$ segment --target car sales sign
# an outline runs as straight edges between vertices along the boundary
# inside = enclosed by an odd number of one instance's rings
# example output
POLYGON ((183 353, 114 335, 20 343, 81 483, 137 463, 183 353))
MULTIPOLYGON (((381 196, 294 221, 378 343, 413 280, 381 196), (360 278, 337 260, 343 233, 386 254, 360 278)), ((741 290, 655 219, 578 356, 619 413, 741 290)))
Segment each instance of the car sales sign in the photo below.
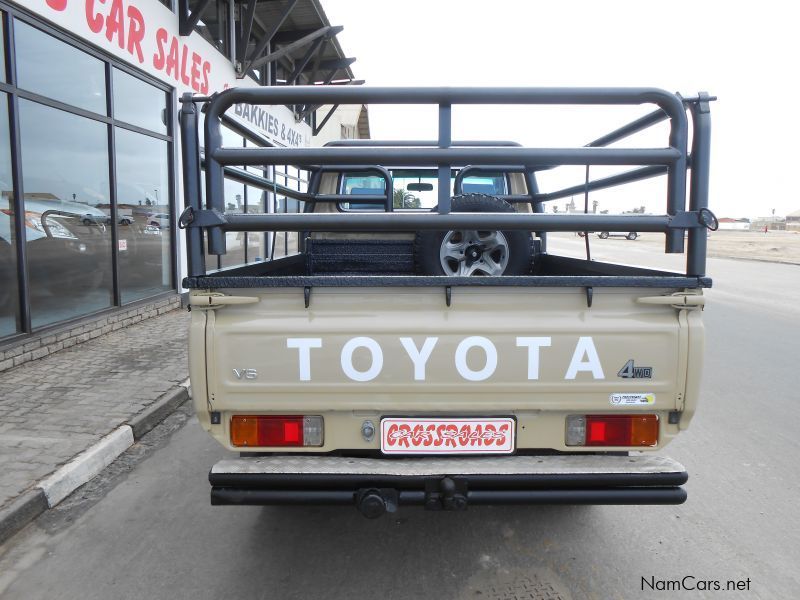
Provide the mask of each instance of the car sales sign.
MULTIPOLYGON (((20 4, 101 49, 175 87, 179 93, 190 92, 206 95, 236 86, 253 87, 259 85, 248 77, 238 79, 230 61, 196 32, 184 37, 178 34, 178 16, 156 0, 20 0, 20 4)), ((238 105, 228 115, 257 131, 281 147, 301 147, 310 146, 311 128, 305 123, 296 121, 291 110, 283 106, 259 107, 238 105)))

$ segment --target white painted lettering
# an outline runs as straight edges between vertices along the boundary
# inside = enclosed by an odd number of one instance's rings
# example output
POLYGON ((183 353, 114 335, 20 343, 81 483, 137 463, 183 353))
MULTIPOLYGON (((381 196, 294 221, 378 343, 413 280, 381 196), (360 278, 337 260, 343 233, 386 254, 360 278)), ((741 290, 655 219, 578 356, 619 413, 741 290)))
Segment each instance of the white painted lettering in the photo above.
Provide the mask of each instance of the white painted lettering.
POLYGON ((294 348, 298 349, 299 365, 299 375, 300 381, 311 381, 311 373, 310 350, 313 348, 322 348, 322 338, 287 338, 287 348, 294 348))
POLYGON ((346 342, 342 349, 340 358, 342 369, 346 376, 352 380, 362 382, 370 381, 379 375, 382 369, 383 363, 383 354, 380 346, 374 339, 367 337, 357 337, 346 342), (365 348, 371 353, 371 366, 365 371, 356 370, 353 364, 353 354, 357 348, 365 348))
POLYGON ((541 347, 551 347, 551 337, 516 337, 516 347, 528 347, 528 363, 527 376, 528 380, 538 380, 539 376, 540 352, 541 347))
POLYGON ((414 366, 414 379, 417 381, 424 381, 426 378, 426 364, 438 340, 438 337, 427 337, 421 349, 417 348, 412 338, 406 337, 400 337, 400 341, 406 351, 414 366))
POLYGON ((484 337, 478 336, 471 336, 461 341, 456 349, 455 358, 455 363, 457 370, 461 377, 469 381, 482 381, 488 379, 495 372, 497 365, 497 353, 496 348, 490 340, 484 337), (472 347, 478 347, 483 349, 486 357, 486 361, 484 367, 477 371, 470 369, 467 363, 467 354, 472 347))
POLYGON ((568 369, 564 378, 566 380, 574 380, 578 372, 586 371, 591 372, 594 379, 604 379, 604 375, 597 352, 591 337, 580 337, 577 344, 568 369))

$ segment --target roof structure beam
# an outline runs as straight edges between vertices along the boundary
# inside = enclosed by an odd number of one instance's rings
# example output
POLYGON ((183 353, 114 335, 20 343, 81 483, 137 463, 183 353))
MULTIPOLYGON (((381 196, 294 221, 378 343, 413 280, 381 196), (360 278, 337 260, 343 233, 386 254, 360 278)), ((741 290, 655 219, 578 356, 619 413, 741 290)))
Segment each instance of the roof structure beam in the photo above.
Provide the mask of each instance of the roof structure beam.
POLYGON ((313 136, 318 135, 338 108, 339 106, 338 104, 334 104, 323 119, 318 126, 315 126, 313 130, 313 136))
POLYGON ((191 14, 189 8, 189 0, 178 0, 179 27, 179 36, 186 36, 190 35, 199 21, 202 13, 210 5, 211 0, 201 0, 199 4, 191 14))
MULTIPOLYGON (((304 119, 306 115, 319 109, 320 109, 323 105, 308 105, 303 107, 302 111, 300 111, 300 116, 304 119)), ((350 80, 348 81, 336 82, 330 83, 327 85, 363 85, 365 82, 365 80, 350 80)), ((334 112, 336 107, 334 107, 329 113, 329 115, 324 119, 322 125, 319 127, 321 128, 334 112)))
POLYGON ((322 84, 326 85, 330 84, 339 70, 340 69, 336 68, 330 71, 330 72, 322 84))
POLYGON ((251 35, 255 17, 255 10, 258 0, 248 0, 247 10, 244 14, 240 24, 241 28, 240 36, 237 45, 237 53, 236 60, 239 65, 243 64, 246 57, 247 47, 251 35))
POLYGON ((292 43, 301 39, 319 30, 315 28, 313 29, 299 29, 277 32, 273 39, 276 45, 292 43))
MULTIPOLYGON (((239 71, 240 77, 247 73, 251 67, 258 66, 264 63, 254 64, 254 59, 263 53, 276 35, 279 29, 283 24, 290 13, 297 4, 298 0, 289 0, 281 14, 272 24, 270 30, 265 33, 254 50, 249 59, 245 60, 239 71)), ((243 55, 246 53, 246 49, 249 42, 249 35, 247 39, 241 44, 245 49, 243 55)), ((189 0, 180 0, 184 2, 189 0)))
POLYGON ((325 39, 324 43, 317 53, 315 57, 311 73, 307 78, 307 82, 313 85, 316 79, 322 60, 321 60, 324 53, 325 47, 328 43, 328 39, 325 39))
POLYGON ((356 58, 352 57, 351 58, 347 58, 323 60, 319 62, 318 69, 320 71, 326 71, 335 69, 337 70, 344 69, 356 62, 356 58))
POLYGON ((318 58, 323 46, 323 42, 327 41, 327 38, 323 37, 319 37, 312 42, 304 56, 297 62, 296 62, 293 70, 287 80, 287 85, 294 85, 299 77, 310 61, 315 55, 318 58))
MULTIPOLYGON (((310 34, 267 55, 252 59, 248 67, 257 67, 267 63, 273 62, 282 57, 289 54, 293 51, 306 45, 321 37, 332 38, 343 30, 343 26, 327 26, 319 29, 310 34)), ((257 52, 252 55, 257 57, 257 52)))

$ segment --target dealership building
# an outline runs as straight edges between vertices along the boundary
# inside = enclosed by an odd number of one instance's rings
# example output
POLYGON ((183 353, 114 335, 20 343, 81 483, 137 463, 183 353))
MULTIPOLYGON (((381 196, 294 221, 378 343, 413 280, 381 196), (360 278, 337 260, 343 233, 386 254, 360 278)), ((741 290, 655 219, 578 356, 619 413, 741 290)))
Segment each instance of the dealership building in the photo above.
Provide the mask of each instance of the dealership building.
MULTIPOLYGON (((0 371, 178 306, 186 261, 176 217, 183 207, 178 127, 179 97, 186 92, 208 95, 234 86, 314 85, 356 85, 351 66, 336 37, 343 27, 331 25, 318 0, 22 0, 18 3, 0 0, 2 65, 0 75, 0 371)), ((341 137, 370 137, 367 107, 237 107, 231 111, 225 134, 225 145, 316 146, 341 137)), ((275 192, 282 188, 304 189, 306 174, 290 166, 231 170, 226 181, 226 209, 248 213, 303 210, 300 203, 275 192)), ((296 251, 296 241, 286 234, 230 233, 227 254, 209 261, 209 269, 252 263, 296 251)))

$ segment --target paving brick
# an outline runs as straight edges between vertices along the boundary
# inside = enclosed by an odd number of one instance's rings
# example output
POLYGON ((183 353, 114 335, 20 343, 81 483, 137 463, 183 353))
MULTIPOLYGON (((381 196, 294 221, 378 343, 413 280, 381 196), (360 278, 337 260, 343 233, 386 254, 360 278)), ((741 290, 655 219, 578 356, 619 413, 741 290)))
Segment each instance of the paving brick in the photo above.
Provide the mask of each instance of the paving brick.
POLYGON ((22 354, 23 352, 23 348, 20 344, 20 346, 16 346, 5 351, 4 354, 5 359, 13 358, 22 354))
POLYGON ((28 352, 40 347, 41 343, 40 339, 36 339, 29 342, 28 342, 23 345, 23 350, 24 352, 28 352))
POLYGON ((14 366, 20 365, 25 363, 31 360, 32 352, 26 352, 17 356, 13 359, 14 363, 14 366))
MULTIPOLYGON (((73 337, 56 338, 56 345, 63 344, 62 350, 0 373, 0 465, 0 508, 43 477, 140 412, 187 377, 187 353, 188 313, 175 310, 167 302, 168 310, 164 314, 101 336, 102 329, 108 330, 108 323, 101 322, 94 330, 80 326, 73 337), (99 333, 87 342, 94 331, 99 333)), ((26 362, 36 353, 35 349, 4 360, 26 362)), ((129 317, 112 324, 121 326, 129 317)), ((150 305, 145 312, 159 310, 150 305)))
POLYGON ((50 354, 49 348, 45 347, 41 347, 32 351, 31 356, 31 360, 35 360, 41 358, 50 354))

